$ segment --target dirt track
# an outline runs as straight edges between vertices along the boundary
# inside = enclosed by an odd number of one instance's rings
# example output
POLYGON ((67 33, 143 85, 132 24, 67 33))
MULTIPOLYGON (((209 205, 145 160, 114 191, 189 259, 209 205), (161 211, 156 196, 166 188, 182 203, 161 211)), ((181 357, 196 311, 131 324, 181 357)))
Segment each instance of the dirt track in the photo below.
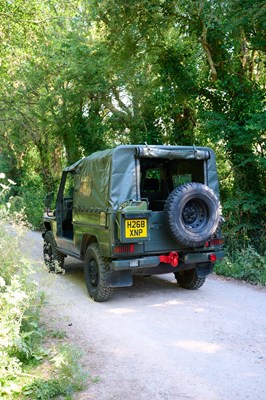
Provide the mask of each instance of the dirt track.
POLYGON ((83 348, 85 355, 84 360, 92 376, 99 376, 99 382, 91 384, 87 390, 76 395, 75 399, 114 400, 232 400, 266 400, 266 290, 242 283, 224 280, 213 276, 208 279, 202 288, 197 291, 188 291, 179 287, 171 274, 157 277, 135 279, 134 287, 116 290, 108 303, 95 303, 88 297, 83 276, 82 264, 69 260, 67 264, 69 268, 65 275, 57 276, 45 273, 39 266, 42 256, 42 239, 39 233, 30 233, 27 240, 31 258, 35 261, 39 279, 48 296, 49 304, 45 312, 47 323, 52 327, 66 331, 70 341, 83 348))

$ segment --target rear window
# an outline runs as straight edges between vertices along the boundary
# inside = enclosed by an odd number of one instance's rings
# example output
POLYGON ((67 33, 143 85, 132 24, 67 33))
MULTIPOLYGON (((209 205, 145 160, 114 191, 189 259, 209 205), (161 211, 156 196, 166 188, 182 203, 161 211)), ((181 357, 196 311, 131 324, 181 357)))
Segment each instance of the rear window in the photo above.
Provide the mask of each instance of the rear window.
POLYGON ((159 211, 163 209, 165 201, 171 192, 177 187, 185 183, 194 182, 204 183, 204 163, 207 161, 201 160, 182 160, 154 159, 140 158, 140 170, 141 172, 140 187, 141 198, 148 199, 150 209, 159 211))
POLYGON ((204 161, 200 160, 183 160, 176 162, 172 162, 169 166, 169 173, 172 179, 173 185, 173 189, 183 184, 191 182, 195 182, 204 183, 204 161))

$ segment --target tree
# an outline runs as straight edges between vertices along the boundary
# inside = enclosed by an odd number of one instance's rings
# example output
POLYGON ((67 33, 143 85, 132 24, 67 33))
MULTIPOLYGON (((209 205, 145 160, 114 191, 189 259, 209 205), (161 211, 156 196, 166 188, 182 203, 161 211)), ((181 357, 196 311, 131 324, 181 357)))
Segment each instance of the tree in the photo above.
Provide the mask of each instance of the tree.
POLYGON ((122 143, 177 144, 207 144, 215 148, 219 156, 223 181, 222 189, 228 214, 237 208, 239 217, 234 227, 239 233, 246 229, 249 237, 254 237, 254 229, 263 229, 259 216, 264 212, 265 202, 265 39, 264 14, 265 8, 259 0, 228 0, 219 2, 212 0, 145 0, 139 1, 111 0, 91 1, 75 0, 69 3, 53 0, 38 2, 19 1, 7 3, 2 1, 0 17, 2 21, 1 35, 3 39, 0 92, 2 155, 5 170, 24 179, 29 169, 37 172, 47 190, 54 188, 62 166, 94 151, 122 143))

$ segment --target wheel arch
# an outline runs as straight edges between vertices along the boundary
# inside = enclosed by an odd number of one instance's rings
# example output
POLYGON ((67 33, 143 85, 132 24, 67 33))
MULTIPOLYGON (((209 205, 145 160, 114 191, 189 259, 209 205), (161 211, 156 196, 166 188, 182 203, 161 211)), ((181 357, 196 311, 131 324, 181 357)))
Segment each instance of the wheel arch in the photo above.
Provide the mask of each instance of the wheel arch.
POLYGON ((82 239, 80 255, 81 259, 84 260, 87 249, 88 248, 90 244, 95 243, 99 245, 97 237, 93 235, 85 234, 84 234, 82 239))

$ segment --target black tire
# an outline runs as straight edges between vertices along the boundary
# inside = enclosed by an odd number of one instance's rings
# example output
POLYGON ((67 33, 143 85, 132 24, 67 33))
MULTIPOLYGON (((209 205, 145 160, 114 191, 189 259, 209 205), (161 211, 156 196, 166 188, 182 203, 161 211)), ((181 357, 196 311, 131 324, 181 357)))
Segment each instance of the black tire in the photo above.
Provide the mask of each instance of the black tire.
POLYGON ((63 272, 64 268, 64 263, 65 257, 62 253, 58 251, 55 239, 53 234, 51 231, 47 231, 44 236, 44 244, 43 248, 44 260, 45 264, 50 272, 54 272, 59 273, 63 272))
POLYGON ((196 247, 204 245, 207 240, 209 240, 219 227, 222 219, 221 214, 221 208, 219 200, 211 188, 200 183, 193 182, 179 186, 172 192, 166 201, 164 211, 165 215, 166 225, 170 233, 174 240, 188 247, 196 247))
POLYGON ((92 299, 97 302, 102 302, 107 301, 110 296, 112 292, 112 289, 106 286, 106 274, 109 268, 108 260, 103 257, 100 252, 99 247, 96 243, 92 243, 88 248, 86 252, 84 263, 84 271, 87 288, 89 294, 92 299))
POLYGON ((194 268, 189 270, 181 271, 174 273, 176 279, 180 286, 186 289, 193 290, 199 289, 204 283, 206 278, 204 277, 198 277, 197 274, 196 268, 194 268))

